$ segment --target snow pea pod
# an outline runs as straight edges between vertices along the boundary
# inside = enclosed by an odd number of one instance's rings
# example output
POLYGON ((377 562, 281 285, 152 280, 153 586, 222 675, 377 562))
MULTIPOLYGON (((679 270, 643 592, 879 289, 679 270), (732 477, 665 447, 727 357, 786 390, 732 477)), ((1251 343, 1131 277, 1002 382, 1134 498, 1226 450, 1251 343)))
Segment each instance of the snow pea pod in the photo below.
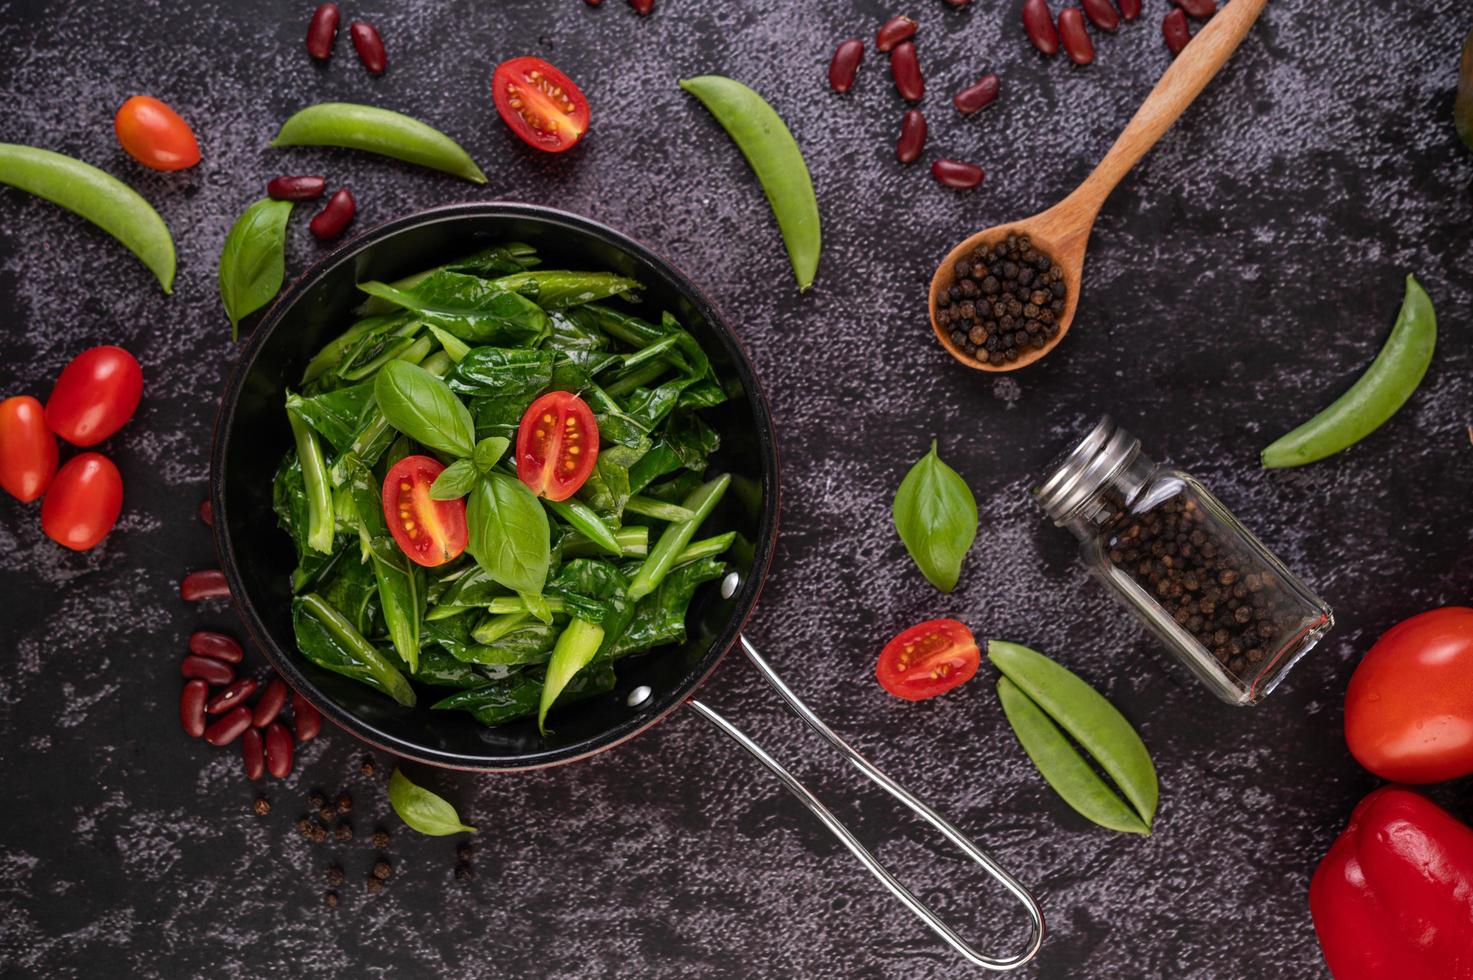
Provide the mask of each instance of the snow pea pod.
MULTIPOLYGON (((1120 789, 1148 833, 1158 802, 1159 784, 1148 750, 1127 720, 1106 699, 1075 674, 1034 650, 1005 641, 988 641, 988 658, 1014 686, 1086 751, 1120 789)), ((1075 768, 1059 760, 1058 752, 1049 749, 1045 754, 1060 767, 1054 773, 1039 767, 1052 786, 1055 776, 1081 788, 1075 768)), ((1028 722, 1028 733, 1047 748, 1050 740, 1038 734, 1037 726, 1028 722)), ((1015 725, 1015 730, 1028 751, 1030 745, 1015 725)), ((1095 815, 1080 808, 1081 813, 1094 821, 1095 815)), ((1061 791, 1060 795, 1073 806, 1075 801, 1061 791)))
POLYGON ((1403 303, 1395 325, 1383 348, 1363 375, 1333 404, 1262 451, 1261 461, 1264 468, 1283 468, 1308 464, 1334 454, 1360 441, 1390 419, 1414 393, 1429 367, 1436 343, 1436 314, 1429 296, 1411 275, 1407 276, 1403 303))
POLYGON ((101 228, 124 245, 155 275, 166 294, 171 293, 176 263, 174 244, 165 222, 148 202, 124 183, 95 167, 59 153, 23 145, 0 143, 0 181, 50 201, 77 214, 101 228))
POLYGON ((695 533, 714 509, 731 483, 730 473, 723 475, 698 487, 681 503, 683 507, 693 512, 694 516, 689 520, 668 525, 631 581, 628 591, 629 598, 636 601, 653 592, 676 564, 676 560, 690 543, 695 533))
POLYGON ((271 143, 272 147, 299 146, 330 146, 362 150, 442 171, 476 183, 486 183, 485 175, 460 145, 439 130, 406 115, 366 105, 347 103, 321 103, 300 110, 287 120, 271 143))
POLYGON ((680 86, 701 101, 736 143, 757 176, 767 196, 781 231, 800 290, 809 289, 815 276, 821 248, 820 221, 815 193, 804 158, 788 127, 774 109, 758 94, 740 82, 721 76, 701 76, 680 81, 680 86))

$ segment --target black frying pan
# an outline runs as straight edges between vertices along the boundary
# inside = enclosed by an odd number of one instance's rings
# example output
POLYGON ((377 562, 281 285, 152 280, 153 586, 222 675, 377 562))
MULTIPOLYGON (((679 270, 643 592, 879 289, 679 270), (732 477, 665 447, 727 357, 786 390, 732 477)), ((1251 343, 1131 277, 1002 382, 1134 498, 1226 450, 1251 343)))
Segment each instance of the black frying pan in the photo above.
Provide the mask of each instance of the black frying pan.
MULTIPOLYGON (((535 768, 582 759, 639 734, 689 699, 740 637, 772 559, 778 520, 778 459, 772 419, 747 357, 715 308, 683 275, 643 246, 586 218, 530 205, 495 203, 441 207, 394 220, 352 240, 320 260, 280 296, 248 339, 225 389, 211 454, 214 532, 223 570, 250 638, 287 682, 339 726, 361 740, 399 756, 439 767, 488 772, 535 768), (687 642, 621 662, 616 690, 559 715, 556 733, 542 738, 532 720, 488 728, 466 713, 403 707, 354 680, 317 668, 296 653, 291 621, 289 577, 296 561, 289 537, 277 529, 271 501, 273 473, 291 440, 284 409, 285 389, 297 386, 307 360, 343 329, 364 297, 356 284, 371 280, 391 281, 496 242, 523 241, 535 247, 548 268, 611 269, 645 284, 641 313, 655 322, 668 309, 694 334, 724 377, 738 381, 740 394, 703 415, 721 436, 721 449, 712 458, 712 473, 731 472, 734 481, 711 525, 736 530, 746 545, 727 557, 736 571, 698 591, 687 618, 687 642)), ((974 964, 991 969, 1011 969, 1030 960, 1043 940, 1043 922, 1036 905, 1020 885, 949 824, 869 764, 815 717, 742 638, 745 652, 800 716, 872 779, 946 835, 1023 902, 1033 923, 1033 937, 1023 953, 1000 960, 984 956, 969 947, 896 881, 799 782, 731 724, 699 701, 690 704, 773 770, 898 898, 974 964)))

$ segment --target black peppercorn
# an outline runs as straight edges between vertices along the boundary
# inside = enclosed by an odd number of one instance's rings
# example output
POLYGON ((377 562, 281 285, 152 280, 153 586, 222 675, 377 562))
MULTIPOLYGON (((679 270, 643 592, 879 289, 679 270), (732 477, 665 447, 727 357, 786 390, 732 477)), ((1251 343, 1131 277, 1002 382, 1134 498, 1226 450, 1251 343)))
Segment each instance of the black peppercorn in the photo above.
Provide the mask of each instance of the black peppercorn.
POLYGON ((342 885, 345 881, 345 877, 341 868, 336 865, 331 865, 325 871, 325 879, 328 885, 335 887, 342 885))
POLYGON ((339 813, 347 813, 351 811, 352 807, 352 797, 345 791, 339 794, 336 800, 336 808, 339 813))
POLYGON ((387 848, 390 842, 390 835, 382 829, 378 829, 372 836, 371 841, 373 847, 381 850, 387 848))
POLYGON ((259 816, 264 816, 269 814, 271 810, 271 805, 268 799, 264 795, 256 798, 253 804, 253 812, 259 816))
POLYGON ((334 891, 327 891, 324 896, 324 902, 328 908, 336 908, 339 903, 339 895, 334 891))
POLYGON ((373 867, 372 871, 373 877, 381 881, 387 881, 392 873, 392 868, 386 861, 377 861, 373 867))
POLYGON ((455 866, 454 873, 455 879, 459 881, 471 881, 474 877, 474 869, 469 863, 461 862, 455 866))
POLYGON ((339 822, 336 827, 334 833, 336 840, 343 842, 351 841, 354 835, 351 825, 346 822, 339 822))
POLYGON ((359 769, 360 774, 365 777, 370 777, 374 775, 376 770, 376 765, 372 756, 364 756, 360 764, 359 769))

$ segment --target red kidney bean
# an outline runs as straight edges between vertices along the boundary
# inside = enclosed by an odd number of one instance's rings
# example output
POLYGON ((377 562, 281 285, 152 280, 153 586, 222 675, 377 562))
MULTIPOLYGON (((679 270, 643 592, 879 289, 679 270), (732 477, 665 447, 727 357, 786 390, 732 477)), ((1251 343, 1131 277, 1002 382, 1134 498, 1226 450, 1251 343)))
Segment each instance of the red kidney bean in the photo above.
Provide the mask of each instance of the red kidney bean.
POLYGON ((267 187, 267 195, 275 200, 298 201, 313 200, 321 196, 325 189, 325 178, 320 176, 302 175, 282 175, 269 181, 267 187))
POLYGON ((229 589, 223 572, 217 569, 189 572, 181 582, 180 593, 183 600, 192 602, 229 595, 229 589))
POLYGON ((1192 38, 1186 14, 1182 9, 1178 8, 1170 11, 1165 17, 1162 24, 1163 35, 1165 42, 1173 57, 1178 56, 1192 38))
POLYGON ((919 109, 911 109, 904 112, 899 136, 896 146, 896 158, 903 164, 909 164, 918 159, 923 149, 927 136, 927 121, 919 109))
POLYGON ((260 732, 253 728, 249 728, 241 734, 242 759, 247 779, 256 780, 261 778, 265 770, 265 757, 263 749, 263 740, 260 732))
POLYGON ((1092 24, 1103 31, 1114 32, 1119 28, 1120 16, 1108 0, 1081 0, 1081 6, 1092 24))
POLYGON ((1029 39, 1041 53, 1052 57, 1059 49, 1059 36, 1046 0, 1025 0, 1022 12, 1022 22, 1029 39))
POLYGON ((1059 33, 1065 50, 1072 61, 1079 65, 1086 65, 1094 61, 1095 51, 1085 25, 1084 16, 1078 7, 1067 7, 1060 12, 1058 22, 1059 33))
POLYGON ((1117 5, 1124 20, 1128 22, 1136 20, 1142 14, 1142 0, 1116 0, 1117 5))
POLYGON ((954 7, 962 7, 970 4, 972 0, 945 0, 945 2, 954 7))
POLYGON ((954 107, 964 114, 974 113, 988 106, 996 99, 1000 89, 1000 82, 996 74, 987 74, 972 85, 959 91, 953 98, 954 107))
POLYGON ((980 185, 984 177, 984 171, 978 166, 960 161, 944 158, 934 161, 931 168, 933 176, 936 180, 946 186, 959 189, 969 189, 980 185))
POLYGON ((204 500, 199 504, 198 513, 201 520, 206 526, 213 527, 213 519, 212 506, 210 500, 204 500))
POLYGON ((356 202, 348 188, 343 188, 333 194, 327 204, 309 223, 309 230, 319 241, 328 241, 340 235, 354 217, 356 210, 356 202))
POLYGON ((378 30, 370 23, 363 21, 353 21, 350 26, 350 37, 360 60, 369 73, 376 76, 382 74, 386 69, 386 50, 378 30))
POLYGON ((307 50, 312 57, 318 60, 326 60, 330 58, 339 24, 340 14, 338 6, 334 3, 324 3, 317 7, 309 23, 306 41, 307 50))
POLYGON ((185 684, 180 699, 180 722, 185 732, 192 737, 198 738, 204 734, 206 726, 205 717, 205 704, 208 693, 208 684, 202 679, 192 679, 185 684))
POLYGON ((191 653, 234 664, 243 661, 244 652, 240 644, 231 636, 213 631, 199 630, 189 636, 188 647, 191 653))
POLYGON ((209 657, 194 655, 184 657, 181 663, 181 676, 187 679, 200 679, 212 686, 219 687, 231 684, 235 679, 235 672, 229 664, 209 657))
POLYGON ((585 0, 586 4, 590 6, 600 6, 604 0, 585 0))
POLYGON ((257 683, 253 678, 245 677, 237 680, 226 687, 207 703, 205 711, 209 714, 219 714, 237 705, 242 704, 256 689, 257 683))
POLYGON ((256 703, 252 724, 258 728, 263 728, 275 721, 286 701, 288 689, 284 681, 279 677, 275 677, 269 683, 256 703))
POLYGON ((235 708, 215 721, 205 730, 204 737, 209 743, 218 747, 226 745, 233 741, 250 728, 251 710, 243 705, 235 708))
POLYGON ((907 101, 916 102, 922 100, 924 93, 924 82, 919 65, 914 43, 907 40, 897 45, 891 52, 891 71, 895 86, 900 95, 907 101))
POLYGON ((292 736, 283 724, 275 722, 266 729, 264 739, 267 765, 272 776, 284 779, 291 771, 294 757, 294 745, 292 736))
POLYGON ((322 728, 322 716, 317 709, 298 693, 293 692, 291 698, 295 731, 297 741, 303 743, 317 736, 322 728))
POLYGON ((654 10, 655 0, 629 0, 631 6, 642 16, 647 16, 654 10))
POLYGON ((846 93, 852 88, 864 51, 863 42, 857 39, 849 39, 844 41, 836 48, 828 70, 829 83, 835 92, 846 93))
POLYGON ((1171 0, 1171 2, 1185 11, 1188 16, 1197 19, 1207 19, 1213 16, 1217 11, 1215 0, 1171 0))
POLYGON ((878 51, 885 53, 891 52, 897 44, 910 38, 916 33, 918 26, 917 22, 903 15, 898 15, 891 18, 882 25, 876 33, 875 46, 878 51))

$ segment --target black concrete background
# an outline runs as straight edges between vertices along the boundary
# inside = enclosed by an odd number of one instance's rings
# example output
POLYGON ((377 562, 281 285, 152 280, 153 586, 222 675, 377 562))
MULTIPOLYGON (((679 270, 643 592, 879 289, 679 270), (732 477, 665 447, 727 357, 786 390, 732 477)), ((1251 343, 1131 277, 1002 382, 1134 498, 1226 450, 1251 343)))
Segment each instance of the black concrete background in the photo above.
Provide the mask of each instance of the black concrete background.
MULTIPOLYGON (((873 49, 850 96, 828 93, 823 70, 838 40, 871 32, 896 7, 874 0, 664 1, 644 20, 619 1, 347 2, 383 30, 391 69, 368 78, 342 35, 330 66, 314 65, 301 48, 310 3, 0 1, 0 139, 70 152, 119 175, 155 203, 176 234, 181 268, 172 298, 119 245, 52 205, 0 188, 0 394, 46 394, 60 366, 85 346, 116 341, 140 356, 148 384, 137 419, 102 447, 121 467, 128 492, 119 529, 91 554, 68 554, 41 536, 36 507, 0 500, 0 786, 0 972, 8 976, 694 976, 951 977, 967 972, 751 761, 688 712, 606 756, 554 771, 489 779, 415 770, 477 825, 474 883, 452 881, 455 840, 416 837, 387 811, 382 780, 356 776, 360 749, 336 731, 307 746, 290 781, 262 785, 275 810, 257 819, 237 755, 185 739, 176 723, 177 663, 191 629, 236 626, 224 605, 182 605, 177 579, 214 559, 194 509, 206 493, 210 423, 233 352, 215 289, 215 259, 230 221, 277 172, 321 172, 359 197, 358 230, 425 205, 499 197, 568 207, 619 227, 667 252, 728 311, 767 383, 784 448, 783 543, 751 634, 800 693, 860 749, 955 819, 1038 893, 1053 933, 1029 976, 1222 978, 1323 976, 1305 900, 1308 876, 1357 799, 1377 783, 1348 756, 1340 732, 1343 689, 1355 662, 1380 632, 1423 608, 1468 600, 1473 564, 1468 522, 1473 154, 1456 142, 1449 118, 1459 46, 1473 19, 1464 0, 1277 0, 1217 82, 1108 202, 1097 225, 1077 324, 1060 350, 1027 372, 995 378, 961 370, 929 337, 923 295, 933 264, 964 233, 1044 208, 1084 178, 1168 62, 1158 31, 1166 0, 1099 46, 1091 68, 1035 56, 1018 28, 1016 0, 953 10, 939 0, 914 0, 934 154, 977 160, 989 171, 980 191, 955 193, 892 161, 900 104, 873 49), (1260 709, 1230 709, 1190 681, 1083 575, 1066 534, 1044 524, 1026 492, 1052 454, 1104 411, 1141 435, 1151 454, 1197 473, 1336 608, 1337 630, 1260 709), (886 696, 871 678, 878 647, 905 625, 946 614, 1049 652, 1104 690, 1141 729, 1161 772, 1162 806, 1150 840, 1114 835, 1082 823, 1043 785, 1006 728, 989 671, 950 696, 912 706, 886 696), (1394 318, 1405 273, 1415 271, 1438 303, 1442 343, 1422 389, 1387 427, 1342 456, 1293 473, 1259 471, 1257 450, 1337 395, 1373 357, 1394 318), (762 195, 733 146, 675 80, 707 71, 739 77, 765 94, 792 126, 814 171, 826 248, 816 287, 800 298, 762 195), (487 188, 360 154, 265 147, 279 122, 301 105, 332 99, 369 102, 419 115, 460 139, 491 177, 487 188), (983 528, 954 595, 937 595, 907 560, 888 520, 893 489, 932 436, 978 494, 983 528), (490 107, 490 66, 524 52, 547 55, 579 81, 593 103, 593 133, 574 153, 546 157, 515 143, 490 107), (148 173, 120 152, 109 125, 116 106, 139 91, 165 98, 195 125, 205 160, 182 175, 148 173), (310 789, 351 791, 356 842, 311 847, 292 829, 310 789), (1004 79, 999 104, 968 120, 949 107, 950 93, 989 69, 1004 79), (395 876, 380 897, 363 892, 374 826, 390 828, 395 876), (323 907, 323 870, 335 861, 348 873, 341 908, 323 907)), ((818 787, 916 890, 987 949, 1017 943, 1022 922, 975 873, 831 760, 734 656, 702 691, 818 787)), ((319 252, 300 213, 293 221, 288 270, 302 271, 319 252)), ((1467 779, 1436 794, 1473 817, 1467 779)))

